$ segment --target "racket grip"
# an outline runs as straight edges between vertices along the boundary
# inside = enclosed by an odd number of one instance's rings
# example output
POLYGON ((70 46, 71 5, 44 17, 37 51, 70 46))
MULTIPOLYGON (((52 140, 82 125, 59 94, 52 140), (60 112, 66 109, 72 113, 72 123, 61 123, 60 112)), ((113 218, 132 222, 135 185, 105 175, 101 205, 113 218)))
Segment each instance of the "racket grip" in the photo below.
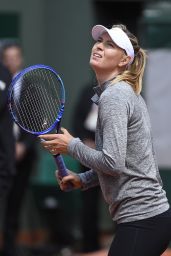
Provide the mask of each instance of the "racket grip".
POLYGON ((57 154, 59 155, 56 155, 54 156, 58 169, 59 176, 64 177, 68 175, 67 169, 65 165, 64 161, 61 155, 57 154))
MULTIPOLYGON (((58 172, 59 176, 64 177, 68 175, 67 169, 63 159, 61 155, 59 153, 58 155, 54 155, 55 160, 58 168, 58 172)), ((68 192, 69 191, 73 190, 73 186, 71 182, 68 186, 66 191, 68 192)))

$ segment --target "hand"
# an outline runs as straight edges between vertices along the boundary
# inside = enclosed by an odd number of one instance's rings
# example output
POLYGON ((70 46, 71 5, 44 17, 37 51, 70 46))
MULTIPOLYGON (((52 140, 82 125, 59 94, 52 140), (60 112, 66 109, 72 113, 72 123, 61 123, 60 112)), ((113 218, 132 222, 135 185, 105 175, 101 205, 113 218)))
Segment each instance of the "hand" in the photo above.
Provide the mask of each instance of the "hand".
POLYGON ((66 129, 62 128, 61 127, 62 134, 50 134, 40 135, 39 138, 42 139, 41 143, 44 148, 48 150, 54 155, 59 154, 63 154, 67 153, 68 149, 69 142, 73 139, 73 137, 66 129))
POLYGON ((69 173, 70 174, 64 177, 62 177, 58 175, 58 171, 55 172, 55 176, 56 176, 58 182, 61 189, 62 190, 66 192, 71 185, 73 189, 77 189, 82 188, 83 185, 79 176, 73 172, 68 170, 69 173))

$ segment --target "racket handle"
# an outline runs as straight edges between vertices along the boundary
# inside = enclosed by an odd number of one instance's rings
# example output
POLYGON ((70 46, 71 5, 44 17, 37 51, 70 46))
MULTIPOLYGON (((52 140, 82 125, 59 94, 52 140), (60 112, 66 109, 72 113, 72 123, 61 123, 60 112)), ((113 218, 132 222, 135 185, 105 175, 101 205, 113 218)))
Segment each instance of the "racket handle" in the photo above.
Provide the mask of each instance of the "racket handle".
MULTIPOLYGON (((55 160, 58 168, 58 172, 59 176, 64 177, 68 175, 67 169, 63 159, 61 155, 59 153, 58 155, 54 155, 55 160)), ((73 190, 73 186, 71 182, 68 186, 67 190, 66 190, 67 192, 73 190)))
POLYGON ((58 169, 59 176, 64 177, 68 175, 67 169, 65 165, 64 161, 61 155, 57 154, 59 155, 56 155, 54 156, 58 169))
MULTIPOLYGON (((53 155, 58 168, 58 173, 60 177, 64 177, 68 175, 67 169, 63 159, 61 155, 59 154, 55 155, 53 155)), ((73 190, 73 184, 71 183, 70 182, 66 191, 68 191, 66 192, 73 190)), ((46 141, 44 139, 40 138, 40 141, 42 142, 46 141)))

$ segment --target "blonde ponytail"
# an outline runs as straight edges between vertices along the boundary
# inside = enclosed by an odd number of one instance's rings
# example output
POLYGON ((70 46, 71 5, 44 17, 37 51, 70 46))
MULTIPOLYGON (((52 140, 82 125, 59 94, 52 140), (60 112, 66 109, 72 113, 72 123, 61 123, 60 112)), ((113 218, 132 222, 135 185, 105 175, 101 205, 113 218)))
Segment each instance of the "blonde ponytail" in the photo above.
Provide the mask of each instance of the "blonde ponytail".
POLYGON ((112 82, 113 83, 115 83, 121 81, 125 81, 130 84, 133 88, 136 94, 140 94, 140 93, 142 89, 142 80, 146 63, 146 53, 143 49, 139 47, 137 38, 131 33, 127 30, 126 26, 125 26, 121 24, 119 25, 115 25, 112 27, 118 27, 120 28, 126 33, 130 40, 133 46, 135 55, 134 60, 128 67, 128 68, 116 77, 112 82))

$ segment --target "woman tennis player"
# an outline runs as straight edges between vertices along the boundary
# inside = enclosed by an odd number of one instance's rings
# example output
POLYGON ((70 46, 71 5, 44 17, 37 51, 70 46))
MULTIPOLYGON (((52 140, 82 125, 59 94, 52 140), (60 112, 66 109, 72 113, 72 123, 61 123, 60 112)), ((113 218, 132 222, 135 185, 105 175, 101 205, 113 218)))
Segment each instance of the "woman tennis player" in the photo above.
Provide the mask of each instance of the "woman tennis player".
POLYGON ((169 244, 171 237, 171 212, 166 194, 162 187, 162 182, 160 177, 153 147, 150 121, 146 105, 140 93, 142 88, 142 81, 146 60, 146 56, 145 52, 138 44, 137 38, 131 33, 127 29, 124 25, 114 25, 110 30, 101 25, 95 25, 92 30, 92 37, 96 41, 92 49, 90 60, 90 64, 96 75, 98 86, 94 88, 95 94, 92 99, 98 106, 99 111, 96 132, 96 149, 92 149, 82 143, 81 139, 72 137, 66 129, 62 129, 63 134, 53 134, 39 136, 47 141, 42 143, 52 154, 63 153, 68 154, 90 168, 90 170, 84 173, 78 174, 71 173, 64 178, 58 177, 61 189, 65 191, 68 185, 72 182, 74 188, 80 188, 84 190, 100 184, 104 197, 109 206, 109 210, 112 218, 116 223, 116 232, 108 254, 110 256, 160 256, 165 250, 169 244))

